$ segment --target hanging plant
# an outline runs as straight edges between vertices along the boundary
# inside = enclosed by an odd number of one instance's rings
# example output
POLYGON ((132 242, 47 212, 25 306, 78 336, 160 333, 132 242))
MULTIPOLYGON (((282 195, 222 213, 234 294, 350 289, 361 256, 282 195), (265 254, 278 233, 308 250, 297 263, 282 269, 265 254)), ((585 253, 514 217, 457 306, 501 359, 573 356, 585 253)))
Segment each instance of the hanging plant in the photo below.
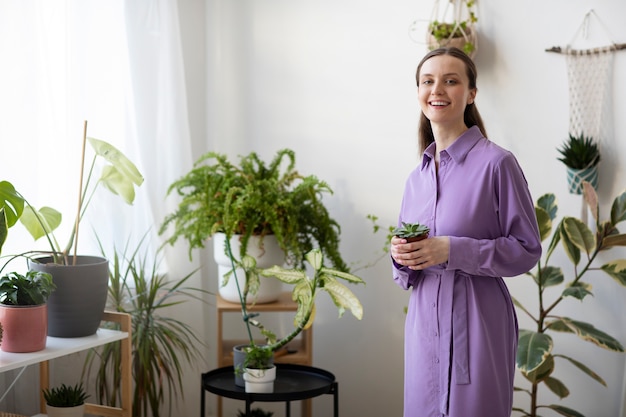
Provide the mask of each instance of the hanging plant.
POLYGON ((476 13, 476 4, 475 0, 447 0, 443 10, 438 0, 436 0, 434 6, 432 15, 427 30, 427 43, 429 50, 431 50, 442 47, 456 47, 462 50, 473 58, 477 48, 477 34, 475 29, 475 25, 478 19, 476 13))

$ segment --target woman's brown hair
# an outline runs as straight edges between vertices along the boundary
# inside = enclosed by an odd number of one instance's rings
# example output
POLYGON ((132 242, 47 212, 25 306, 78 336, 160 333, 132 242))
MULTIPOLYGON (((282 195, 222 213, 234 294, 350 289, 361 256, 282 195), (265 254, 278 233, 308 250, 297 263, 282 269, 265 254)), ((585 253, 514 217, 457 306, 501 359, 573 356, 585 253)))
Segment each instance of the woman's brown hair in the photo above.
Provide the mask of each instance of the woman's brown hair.
MULTIPOLYGON (((437 48, 425 55, 418 65, 416 73, 416 81, 419 88, 419 77, 422 66, 427 60, 433 57, 443 55, 449 55, 459 59, 464 62, 469 82, 469 88, 472 89, 476 88, 477 71, 474 62, 466 53, 459 49, 454 47, 437 48)), ((418 129, 418 136, 420 151, 420 155, 434 140, 434 138, 430 121, 421 111, 418 129)), ((474 102, 467 105, 464 112, 464 121, 467 127, 477 126, 485 137, 487 137, 483 121, 474 102)))

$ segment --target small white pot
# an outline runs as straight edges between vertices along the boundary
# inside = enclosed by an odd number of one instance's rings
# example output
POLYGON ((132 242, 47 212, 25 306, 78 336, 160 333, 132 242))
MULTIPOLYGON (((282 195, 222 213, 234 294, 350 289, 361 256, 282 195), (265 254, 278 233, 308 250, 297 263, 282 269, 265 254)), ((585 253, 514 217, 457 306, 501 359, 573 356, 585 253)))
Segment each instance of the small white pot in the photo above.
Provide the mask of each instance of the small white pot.
POLYGON ((249 393, 272 393, 274 388, 274 383, 276 376, 276 368, 275 366, 268 369, 258 369, 246 368, 243 376, 245 383, 245 391, 249 393))
POLYGON ((79 406, 69 407, 57 407, 51 406, 46 404, 46 411, 48 417, 84 417, 85 406, 84 404, 79 406))

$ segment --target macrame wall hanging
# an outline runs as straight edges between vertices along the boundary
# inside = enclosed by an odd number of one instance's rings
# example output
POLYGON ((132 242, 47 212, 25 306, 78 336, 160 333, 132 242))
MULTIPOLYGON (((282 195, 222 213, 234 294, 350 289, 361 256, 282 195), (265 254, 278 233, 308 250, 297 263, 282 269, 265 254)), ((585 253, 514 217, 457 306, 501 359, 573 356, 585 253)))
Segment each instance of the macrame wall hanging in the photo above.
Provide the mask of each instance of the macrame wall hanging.
POLYGON ((608 31, 594 11, 590 10, 585 16, 573 39, 565 48, 555 47, 545 50, 549 52, 564 54, 566 59, 569 87, 569 139, 559 151, 564 158, 558 158, 567 165, 568 173, 569 191, 574 194, 582 194, 582 180, 589 181, 596 189, 598 180, 597 165, 600 159, 599 151, 601 142, 606 139, 609 134, 607 117, 609 113, 609 103, 614 53, 619 50, 626 49, 626 44, 618 44, 613 42, 608 31), (593 15, 609 39, 609 45, 587 49, 573 49, 571 45, 580 37, 587 41, 590 21, 593 15), (579 159, 579 166, 572 166, 566 153, 579 159))

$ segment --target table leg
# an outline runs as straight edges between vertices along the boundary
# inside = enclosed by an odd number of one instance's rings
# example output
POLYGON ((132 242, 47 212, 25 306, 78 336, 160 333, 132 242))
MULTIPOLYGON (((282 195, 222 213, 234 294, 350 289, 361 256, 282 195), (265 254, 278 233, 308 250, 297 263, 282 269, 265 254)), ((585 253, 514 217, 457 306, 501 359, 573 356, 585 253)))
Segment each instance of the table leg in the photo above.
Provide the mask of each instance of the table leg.
POLYGON ((202 375, 201 377, 201 402, 200 417, 205 417, 205 392, 204 387, 202 381, 202 375))
POLYGON ((338 383, 334 381, 332 391, 333 391, 334 399, 334 417, 338 417, 338 383))
POLYGON ((286 401, 286 417, 290 417, 290 401, 286 401))
POLYGON ((251 402, 247 399, 245 400, 246 406, 246 417, 251 417, 251 402))

